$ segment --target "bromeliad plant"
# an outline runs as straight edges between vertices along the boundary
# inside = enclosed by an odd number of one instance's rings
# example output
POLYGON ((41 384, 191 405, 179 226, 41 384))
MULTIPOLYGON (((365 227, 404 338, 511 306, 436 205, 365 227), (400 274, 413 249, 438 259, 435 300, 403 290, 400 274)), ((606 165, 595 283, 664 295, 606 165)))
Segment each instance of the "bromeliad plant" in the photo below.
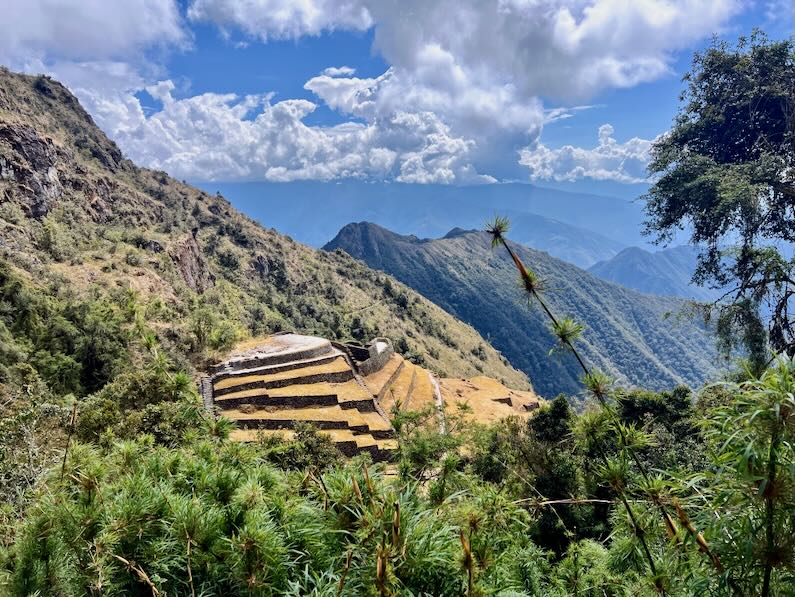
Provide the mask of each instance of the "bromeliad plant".
MULTIPOLYGON (((511 224, 507 218, 497 216, 486 228, 492 239, 492 248, 504 247, 518 270, 521 284, 531 301, 538 304, 550 321, 551 330, 557 339, 559 346, 574 356, 583 373, 583 383, 591 395, 599 402, 603 416, 598 422, 606 426, 609 435, 618 449, 617 457, 610 456, 604 448, 604 442, 592 440, 598 430, 583 426, 588 437, 587 442, 595 451, 601 461, 603 477, 613 490, 622 504, 646 563, 655 589, 661 594, 665 594, 668 580, 652 554, 649 536, 650 530, 636 507, 632 505, 633 496, 640 495, 650 502, 653 509, 657 511, 662 519, 665 531, 671 540, 681 543, 685 536, 692 535, 700 550, 717 570, 723 574, 723 566, 702 536, 691 524, 678 528, 669 511, 669 505, 660 487, 660 480, 652 476, 638 454, 650 441, 648 435, 634 427, 622 423, 610 400, 611 380, 603 373, 587 365, 575 345, 585 327, 569 317, 559 317, 554 314, 542 296, 542 282, 532 269, 527 267, 505 238, 511 224), (633 468, 639 479, 632 479, 633 468)), ((727 581, 735 594, 742 594, 734 580, 730 576, 727 581)))

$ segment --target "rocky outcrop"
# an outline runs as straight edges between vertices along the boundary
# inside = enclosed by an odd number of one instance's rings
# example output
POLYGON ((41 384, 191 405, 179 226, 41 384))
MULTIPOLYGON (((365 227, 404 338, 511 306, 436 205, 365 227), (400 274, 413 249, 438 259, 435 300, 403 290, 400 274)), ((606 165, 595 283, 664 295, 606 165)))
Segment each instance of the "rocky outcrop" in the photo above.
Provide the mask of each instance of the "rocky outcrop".
POLYGON ((163 245, 159 242, 153 239, 142 239, 144 238, 135 240, 135 245, 139 248, 154 253, 162 253, 164 249, 163 245))
POLYGON ((15 195, 7 198, 17 199, 29 216, 42 219, 55 206, 63 191, 56 165, 59 158, 59 151, 51 138, 39 136, 33 127, 22 124, 0 123, 0 180, 13 183, 11 192, 15 195))
POLYGON ((170 256, 187 286, 196 292, 201 293, 214 286, 215 278, 208 268, 194 234, 189 235, 175 246, 170 252, 170 256))
POLYGON ((258 253, 251 261, 251 267, 255 275, 262 281, 269 284, 273 284, 277 289, 282 289, 286 287, 289 282, 286 267, 284 261, 277 257, 273 256, 266 257, 258 253))

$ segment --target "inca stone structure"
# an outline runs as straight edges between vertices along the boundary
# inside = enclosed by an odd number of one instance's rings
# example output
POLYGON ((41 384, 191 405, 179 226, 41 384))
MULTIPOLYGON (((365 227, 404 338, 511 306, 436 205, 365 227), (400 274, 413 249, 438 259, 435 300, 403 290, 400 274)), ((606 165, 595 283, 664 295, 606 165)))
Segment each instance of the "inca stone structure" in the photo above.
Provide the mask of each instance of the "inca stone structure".
POLYGON ((366 346, 335 343, 322 338, 285 333, 247 342, 240 346, 223 362, 213 367, 209 376, 202 380, 201 389, 205 407, 234 421, 237 427, 232 437, 241 441, 255 441, 259 435, 278 434, 290 439, 299 423, 308 423, 329 436, 346 456, 368 451, 375 460, 389 460, 397 446, 389 416, 397 409, 436 409, 440 425, 443 430, 445 410, 460 402, 468 402, 473 418, 487 420, 513 415, 525 415, 538 406, 538 399, 533 393, 513 391, 488 378, 474 378, 470 380, 435 379, 428 371, 407 361, 395 353, 389 340, 378 337, 366 346))

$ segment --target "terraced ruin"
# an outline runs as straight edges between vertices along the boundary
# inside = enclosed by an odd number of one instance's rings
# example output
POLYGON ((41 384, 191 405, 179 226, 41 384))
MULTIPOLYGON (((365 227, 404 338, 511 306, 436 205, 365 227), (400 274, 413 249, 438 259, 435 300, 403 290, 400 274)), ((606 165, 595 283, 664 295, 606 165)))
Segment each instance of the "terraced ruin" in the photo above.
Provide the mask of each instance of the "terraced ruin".
POLYGON ((289 439, 299 423, 309 423, 330 436, 341 451, 348 456, 367 451, 375 461, 389 460, 397 446, 390 416, 401 409, 416 410, 429 408, 437 410, 440 427, 444 428, 445 414, 458 403, 468 404, 467 415, 478 421, 486 422, 512 415, 527 416, 539 405, 539 399, 534 393, 511 390, 491 378, 479 377, 469 380, 447 379, 437 380, 430 372, 395 353, 389 340, 378 338, 366 346, 337 343, 321 338, 290 333, 283 333, 241 344, 222 362, 212 368, 209 375, 202 380, 201 389, 206 409, 235 421, 237 427, 231 437, 240 441, 256 441, 259 436, 277 434, 289 439))

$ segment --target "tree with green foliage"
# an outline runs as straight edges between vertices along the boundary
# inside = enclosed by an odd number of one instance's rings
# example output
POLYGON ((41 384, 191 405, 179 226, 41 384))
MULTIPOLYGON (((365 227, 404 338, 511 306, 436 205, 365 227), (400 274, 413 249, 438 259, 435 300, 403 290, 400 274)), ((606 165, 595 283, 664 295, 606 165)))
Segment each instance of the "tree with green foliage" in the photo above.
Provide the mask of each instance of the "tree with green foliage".
POLYGON ((703 52, 695 53, 691 72, 684 78, 687 86, 681 97, 683 103, 671 130, 654 143, 649 171, 657 179, 645 197, 647 214, 646 231, 660 242, 670 241, 679 230, 688 230, 692 244, 702 247, 694 282, 728 288, 724 300, 717 303, 718 328, 727 350, 740 341, 748 352, 755 371, 760 372, 767 360, 767 344, 776 352, 795 353, 795 262, 783 247, 795 241, 795 41, 770 41, 758 31, 748 39, 742 37, 735 48, 719 41, 703 52))

